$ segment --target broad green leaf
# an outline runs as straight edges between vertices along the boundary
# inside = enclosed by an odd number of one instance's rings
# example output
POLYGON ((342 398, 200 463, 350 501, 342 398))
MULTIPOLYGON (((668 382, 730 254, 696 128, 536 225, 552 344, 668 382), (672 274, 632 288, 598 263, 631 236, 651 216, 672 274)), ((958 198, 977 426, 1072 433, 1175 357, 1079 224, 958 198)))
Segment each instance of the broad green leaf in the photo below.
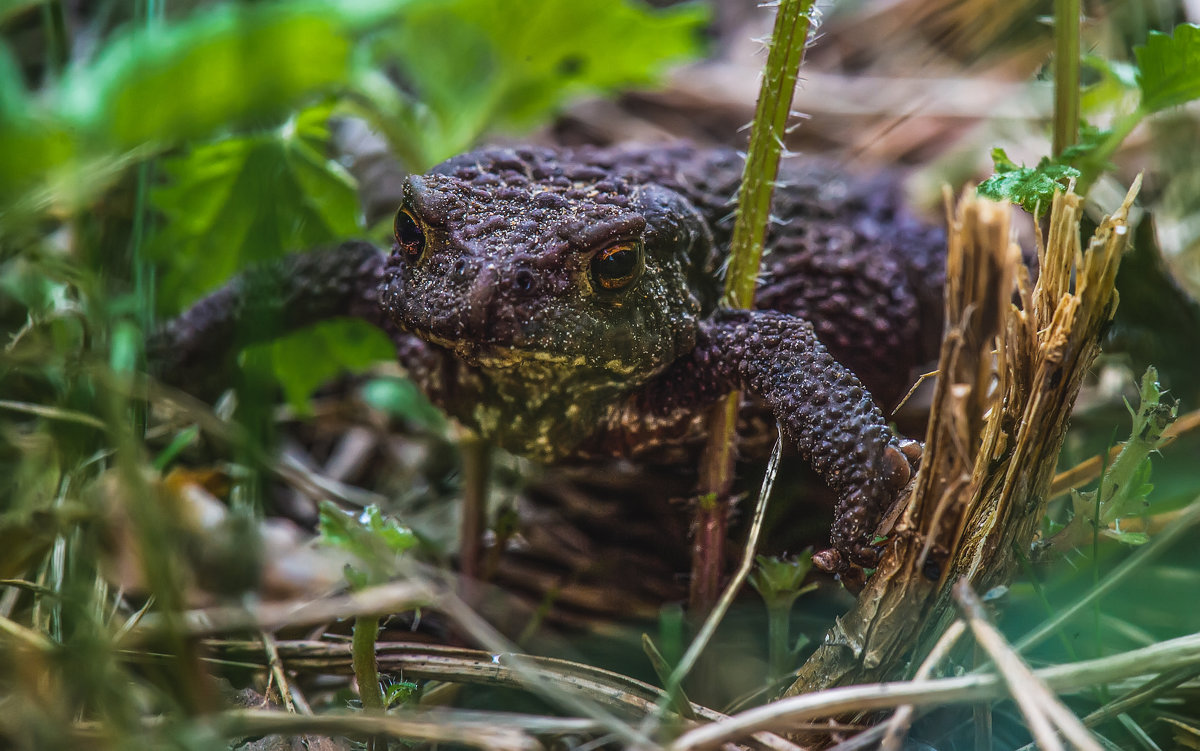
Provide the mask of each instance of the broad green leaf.
POLYGON ((343 371, 360 372, 380 361, 394 359, 395 347, 384 333, 362 321, 343 319, 324 322, 308 329, 292 333, 264 346, 270 348, 270 364, 289 404, 300 414, 307 414, 310 410, 308 398, 316 388, 343 371))
POLYGON ((1068 165, 1052 162, 1044 157, 1036 167, 1019 166, 1010 160, 1002 148, 994 148, 992 154, 996 172, 979 185, 977 192, 982 196, 999 201, 1009 201, 1019 204, 1027 211, 1036 215, 1048 209, 1055 191, 1064 189, 1070 179, 1079 177, 1081 171, 1068 165))
MULTIPOLYGON (((707 13, 700 5, 685 5, 666 10, 655 10, 629 0, 427 0, 410 6, 401 25, 383 39, 381 49, 399 60, 406 89, 414 101, 389 103, 389 107, 406 118, 407 139, 417 140, 425 162, 433 163, 470 147, 488 127, 522 128, 540 119, 572 95, 650 83, 667 63, 684 60, 697 53, 707 13)), ((411 151, 411 143, 400 151, 411 151)))
POLYGON ((203 137, 231 125, 277 120, 285 111, 315 93, 332 90, 347 83, 359 61, 353 52, 358 37, 399 14, 410 0, 305 0, 291 3, 225 3, 198 11, 179 23, 136 28, 105 43, 92 61, 69 69, 56 87, 36 99, 15 88, 4 55, 0 54, 0 164, 0 201, 26 200, 31 186, 50 186, 57 198, 76 199, 77 186, 93 189, 116 174, 112 160, 124 161, 190 138, 203 137))
MULTIPOLYGON (((360 233, 359 205, 354 182, 339 164, 322 156, 328 141, 327 119, 331 108, 323 105, 303 111, 279 129, 254 135, 239 136, 195 147, 188 154, 163 161, 167 182, 152 193, 151 201, 166 217, 162 231, 152 238, 148 251, 160 266, 159 302, 169 314, 251 265, 293 252, 351 237, 360 233)), ((302 414, 308 410, 307 398, 317 386, 344 370, 361 371, 374 362, 394 358, 394 347, 382 333, 359 321, 331 321, 262 346, 269 351, 268 361, 289 402, 302 414)))
POLYGON ((148 254, 161 263, 159 298, 167 312, 173 312, 249 265, 279 257, 283 254, 350 237, 359 233, 359 208, 354 181, 340 165, 324 156, 320 150, 327 135, 322 124, 330 110, 320 107, 305 111, 280 129, 260 134, 233 137, 194 147, 186 155, 163 160, 166 183, 152 192, 152 204, 166 217, 162 231, 151 240, 148 254))
POLYGON ((1155 31, 1150 31, 1146 44, 1134 49, 1137 66, 1137 81, 1142 93, 1141 107, 1147 114, 1183 104, 1200 97, 1200 27, 1195 24, 1181 24, 1175 28, 1173 36, 1155 31))
POLYGON ((350 71, 354 35, 402 8, 404 0, 385 2, 311 1, 279 4, 224 4, 199 12, 182 23, 139 29, 107 44, 93 63, 68 73, 59 90, 60 115, 110 147, 125 148, 155 140, 175 141, 205 135, 215 129, 253 117, 276 116, 299 98, 316 90, 325 90, 346 79, 350 71))

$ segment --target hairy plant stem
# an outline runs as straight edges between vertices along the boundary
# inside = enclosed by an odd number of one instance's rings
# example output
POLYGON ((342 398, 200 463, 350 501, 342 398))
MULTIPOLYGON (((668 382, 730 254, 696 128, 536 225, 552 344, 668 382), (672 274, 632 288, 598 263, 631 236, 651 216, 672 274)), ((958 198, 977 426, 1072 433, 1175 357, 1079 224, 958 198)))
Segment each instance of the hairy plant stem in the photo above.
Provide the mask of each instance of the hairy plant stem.
POLYGON ((1078 140, 1078 127, 1080 116, 1080 0, 1055 0, 1055 41, 1054 74, 1055 90, 1053 152, 1056 157, 1078 140))
POLYGON ((360 616, 355 619, 353 628, 352 647, 352 663, 361 701, 364 710, 378 712, 384 710, 384 701, 380 683, 375 649, 380 619, 376 616, 360 616))
MULTIPOLYGON (((779 5, 757 104, 739 196, 724 293, 724 304, 736 308, 752 307, 774 189, 797 78, 811 26, 812 0, 783 0, 779 5)), ((701 470, 701 503, 697 511, 690 602, 692 615, 700 619, 711 608, 720 590, 720 579, 724 558, 724 537, 729 511, 737 412, 741 397, 735 391, 709 413, 709 439, 701 470)))

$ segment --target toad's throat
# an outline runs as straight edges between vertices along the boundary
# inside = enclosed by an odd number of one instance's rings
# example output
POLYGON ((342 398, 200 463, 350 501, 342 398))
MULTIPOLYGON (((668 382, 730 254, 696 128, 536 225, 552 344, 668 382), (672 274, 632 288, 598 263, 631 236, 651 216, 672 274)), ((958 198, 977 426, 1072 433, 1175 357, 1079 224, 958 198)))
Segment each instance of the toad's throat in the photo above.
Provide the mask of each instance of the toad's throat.
POLYGON ((431 344, 447 351, 470 368, 473 398, 443 405, 464 424, 506 450, 540 461, 553 461, 567 455, 579 443, 594 431, 599 423, 638 383, 601 365, 589 364, 584 356, 472 342, 456 341, 413 328, 412 332, 431 344))

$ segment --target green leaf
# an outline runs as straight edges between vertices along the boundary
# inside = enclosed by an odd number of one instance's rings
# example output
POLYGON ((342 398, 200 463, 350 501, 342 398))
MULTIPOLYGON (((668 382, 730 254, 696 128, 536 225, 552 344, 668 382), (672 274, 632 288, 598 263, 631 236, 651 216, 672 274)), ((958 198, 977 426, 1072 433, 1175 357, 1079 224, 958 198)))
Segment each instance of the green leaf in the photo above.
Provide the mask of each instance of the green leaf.
POLYGON ((1148 534, 1140 532, 1123 532, 1115 530, 1105 529, 1104 535, 1125 544, 1133 546, 1139 546, 1148 542, 1150 538, 1148 534))
POLYGON ((279 129, 259 134, 232 137, 192 148, 187 154, 162 161, 167 182, 152 192, 151 201, 167 220, 148 246, 148 255, 160 262, 159 299, 166 313, 174 312, 253 263, 269 260, 290 252, 354 236, 360 231, 358 200, 354 181, 342 167, 323 155, 329 106, 321 106, 302 112, 279 129))
POLYGON ((6 118, 29 107, 19 67, 7 45, 2 45, 0 49, 0 117, 6 118))
POLYGON ((361 394, 364 401, 383 412, 410 420, 426 428, 441 429, 447 422, 442 412, 436 408, 412 381, 404 378, 376 378, 366 383, 362 388, 361 394))
POLYGON ((811 589, 803 584, 812 566, 811 549, 796 557, 756 556, 757 567, 751 572, 749 579, 751 584, 760 594, 769 607, 783 603, 791 603, 796 597, 811 589))
POLYGON ((1035 168, 1019 166, 1010 160, 1003 149, 997 148, 992 151, 996 172, 979 185, 977 191, 980 195, 993 200, 1017 203, 1030 213, 1038 215, 1050 206, 1054 192, 1065 188, 1068 180, 1079 177, 1081 171, 1068 165, 1052 162, 1044 157, 1035 168))
POLYGON ((317 387, 344 371, 361 372, 378 362, 395 359, 395 346, 382 331, 362 321, 349 319, 326 321, 310 328, 295 332, 262 346, 269 349, 271 368, 289 403, 297 413, 304 415, 310 413, 309 397, 317 387))
POLYGON ((69 72, 58 93, 60 115, 110 147, 126 148, 147 142, 163 140, 175 141, 204 135, 215 129, 253 117, 276 116, 302 96, 332 87, 348 78, 352 61, 353 37, 407 4, 403 1, 361 3, 312 0, 285 4, 224 4, 197 13, 182 23, 137 30, 107 44, 91 65, 69 72))
POLYGON ((1150 113, 1181 105, 1200 97, 1200 26, 1193 24, 1181 24, 1175 28, 1173 36, 1156 31, 1150 31, 1146 44, 1135 48, 1134 52, 1137 64, 1137 81, 1142 93, 1141 107, 1145 112, 1150 113))
MULTIPOLYGON (((543 118, 570 96, 652 83, 666 64, 697 55, 707 12, 702 6, 691 4, 656 10, 630 0, 507 0, 426 0, 410 7, 402 25, 382 39, 382 50, 398 59, 406 86, 415 101, 392 101, 386 105, 406 121, 403 133, 393 130, 391 138, 417 142, 422 159, 432 164, 472 146, 487 127, 523 128, 543 118)), ((398 151, 412 152, 411 142, 398 151)))
POLYGON ((1137 96, 1138 88, 1136 67, 1130 63, 1106 59, 1096 55, 1084 55, 1080 62, 1086 67, 1099 73, 1100 78, 1097 82, 1082 88, 1080 100, 1081 110, 1086 113, 1121 105, 1126 99, 1137 96))
POLYGON ((1021 167, 1013 162, 1007 155, 1004 149, 999 147, 994 147, 990 154, 994 164, 994 168, 997 173, 1004 173, 1017 170, 1021 167))
POLYGON ((177 434, 168 446, 162 450, 155 459, 153 464, 155 469, 161 472, 184 450, 199 438, 200 431, 198 426, 192 425, 177 434))
POLYGON ((385 706, 389 708, 414 702, 419 697, 420 687, 417 683, 406 681, 396 681, 389 684, 386 689, 385 696, 385 706))
MULTIPOLYGON (((1099 128, 1086 122, 1080 122, 1077 142, 1065 148, 1062 152, 1054 161, 1058 163, 1078 166, 1085 160, 1091 158, 1097 151, 1101 149, 1112 135, 1112 130, 1099 128)), ((1106 169, 1110 166, 1106 163, 1101 169, 1106 169)))
POLYGON ((360 61, 354 53, 357 38, 400 12, 410 0, 307 0, 289 3, 225 3, 204 9, 177 23, 136 28, 105 43, 90 63, 69 69, 56 87, 36 99, 27 96, 0 52, 0 200, 29 200, 30 186, 40 184, 55 193, 51 198, 35 197, 40 209, 53 198, 77 201, 139 156, 186 139, 207 136, 220 128, 279 118, 286 109, 317 93, 335 91, 348 82, 360 61))
MULTIPOLYGON (((328 104, 303 110, 279 128, 263 133, 233 137, 195 147, 185 155, 162 161, 168 181, 151 192, 151 201, 166 217, 162 230, 151 239, 147 254, 159 264, 159 302, 163 312, 171 314, 249 266, 304 249, 346 239, 361 233, 359 203, 354 181, 340 165, 324 156, 329 136, 327 122, 332 106, 328 104)), ((308 398, 314 389, 342 371, 361 372, 374 363, 394 358, 394 347, 382 332, 360 321, 330 321, 260 346, 268 352, 272 371, 290 404, 301 414, 308 413, 308 398)))

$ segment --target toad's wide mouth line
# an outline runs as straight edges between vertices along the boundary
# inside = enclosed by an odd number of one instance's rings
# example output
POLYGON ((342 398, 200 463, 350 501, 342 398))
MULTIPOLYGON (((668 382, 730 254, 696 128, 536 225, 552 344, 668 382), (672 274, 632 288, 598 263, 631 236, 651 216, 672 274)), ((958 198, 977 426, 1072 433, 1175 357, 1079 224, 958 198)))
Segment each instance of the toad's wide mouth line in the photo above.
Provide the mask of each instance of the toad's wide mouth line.
POLYGON ((571 357, 564 354, 547 351, 446 338, 419 327, 409 326, 405 328, 424 341, 450 351, 472 366, 488 369, 501 369, 516 368, 533 364, 569 364, 573 363, 582 364, 583 357, 571 357))

